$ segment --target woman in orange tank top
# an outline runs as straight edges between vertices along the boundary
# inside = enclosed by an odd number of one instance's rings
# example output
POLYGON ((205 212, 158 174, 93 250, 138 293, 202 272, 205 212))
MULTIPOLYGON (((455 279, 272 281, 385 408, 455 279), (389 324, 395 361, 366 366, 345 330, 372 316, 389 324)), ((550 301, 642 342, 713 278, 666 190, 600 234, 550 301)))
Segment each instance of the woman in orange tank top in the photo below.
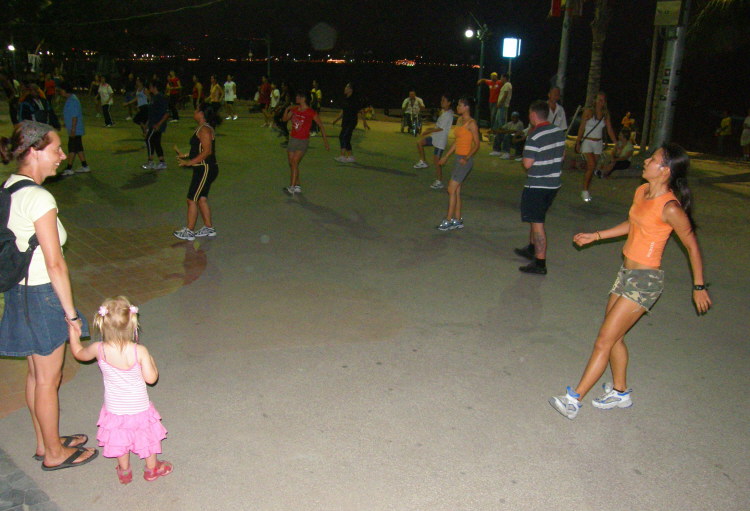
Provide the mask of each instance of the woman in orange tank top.
POLYGON ((632 406, 631 391, 627 386, 626 377, 628 354, 623 337, 645 312, 649 311, 663 290, 663 272, 660 268, 663 249, 672 231, 676 233, 688 253, 693 277, 692 298, 698 314, 705 314, 712 304, 705 285, 702 259, 691 214, 691 196, 686 177, 689 166, 689 157, 683 148, 675 144, 665 144, 644 162, 643 178, 648 182, 636 190, 628 220, 607 230, 576 234, 572 240, 579 246, 609 238, 628 236, 623 252, 624 262, 610 294, 604 318, 591 355, 580 381, 575 388, 568 387, 565 395, 551 398, 549 402, 559 412, 571 420, 576 417, 583 398, 602 376, 609 364, 614 382, 604 384, 604 395, 592 400, 592 405, 598 409, 627 408, 632 406))
POLYGON ((445 219, 437 226, 437 230, 446 231, 463 228, 463 220, 461 216, 461 199, 460 195, 462 183, 470 172, 473 166, 473 155, 479 150, 479 137, 477 123, 471 116, 474 105, 474 98, 462 97, 458 101, 456 110, 459 116, 459 123, 454 131, 455 142, 439 161, 439 165, 444 165, 451 154, 455 153, 457 157, 455 166, 446 190, 449 195, 449 206, 445 219))

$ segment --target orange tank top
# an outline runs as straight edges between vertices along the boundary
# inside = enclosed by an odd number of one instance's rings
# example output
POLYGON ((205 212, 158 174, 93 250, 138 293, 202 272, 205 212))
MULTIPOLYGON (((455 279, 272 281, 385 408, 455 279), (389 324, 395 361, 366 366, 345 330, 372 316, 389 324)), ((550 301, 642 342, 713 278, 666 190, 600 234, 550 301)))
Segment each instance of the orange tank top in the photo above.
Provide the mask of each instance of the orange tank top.
POLYGON ((456 140, 456 149, 455 154, 461 156, 467 156, 471 152, 472 142, 472 135, 470 131, 463 126, 457 126, 454 132, 456 140))
POLYGON ((629 212, 629 219, 630 225, 628 237, 622 252, 628 258, 638 263, 654 267, 660 267, 662 255, 667 241, 673 229, 670 225, 662 220, 663 207, 670 201, 677 201, 676 197, 671 191, 653 199, 646 199, 649 184, 642 184, 635 192, 633 203, 629 212))

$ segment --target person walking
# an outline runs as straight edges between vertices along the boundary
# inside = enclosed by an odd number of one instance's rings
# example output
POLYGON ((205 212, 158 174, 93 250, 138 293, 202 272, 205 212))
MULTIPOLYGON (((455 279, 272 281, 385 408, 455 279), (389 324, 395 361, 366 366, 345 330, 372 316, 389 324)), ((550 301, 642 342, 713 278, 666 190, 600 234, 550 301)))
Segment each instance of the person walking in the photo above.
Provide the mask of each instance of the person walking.
POLYGON ((445 93, 441 97, 440 103, 442 111, 436 123, 435 127, 427 129, 416 143, 416 145, 420 160, 412 167, 418 169, 430 167, 426 162, 425 151, 425 147, 433 147, 433 157, 435 168, 435 179, 430 186, 433 189, 439 189, 443 188, 442 177, 442 167, 440 160, 446 148, 449 134, 454 121, 454 113, 452 109, 452 101, 449 93, 445 93))
POLYGON ((586 167, 581 197, 584 202, 590 202, 592 198, 589 190, 591 181, 599 159, 602 153, 604 144, 603 138, 605 128, 612 141, 617 140, 611 122, 611 118, 607 106, 606 94, 600 90, 595 97, 594 105, 585 109, 582 115, 575 147, 576 152, 583 154, 586 162, 586 167))
POLYGON ((88 324, 75 307, 68 269, 61 247, 67 241, 67 234, 58 217, 57 203, 51 193, 41 186, 46 179, 55 176, 60 163, 66 156, 61 147, 60 138, 51 126, 33 121, 24 121, 17 125, 11 138, 0 137, 0 158, 4 164, 14 159, 18 168, 3 184, 4 192, 11 194, 7 227, 16 237, 15 242, 19 251, 33 250, 25 278, 4 293, 4 309, 0 326, 0 355, 27 358, 26 399, 36 437, 35 459, 42 461, 41 468, 48 471, 82 466, 97 457, 98 450, 83 447, 89 438, 83 434, 60 437, 59 430, 60 409, 58 391, 61 382, 66 340, 88 334, 88 324))
POLYGON ((565 150, 566 132, 548 121, 549 107, 547 102, 539 100, 531 104, 529 110, 529 118, 531 129, 527 135, 522 158, 522 163, 527 175, 521 199, 521 220, 529 224, 529 246, 514 250, 516 254, 531 260, 529 264, 519 267, 519 271, 529 274, 546 275, 547 237, 545 227, 546 215, 562 185, 561 179, 563 159, 565 150))
POLYGON ((342 163, 352 163, 357 162, 353 156, 352 151, 351 139, 358 122, 358 118, 362 118, 365 129, 370 129, 364 116, 364 110, 367 105, 355 91, 354 85, 350 82, 345 85, 342 113, 331 123, 334 125, 341 119, 341 130, 339 135, 340 149, 340 156, 336 157, 335 160, 342 163))
POLYGON ((85 173, 90 172, 85 156, 82 138, 85 133, 84 118, 80 101, 66 82, 62 82, 57 86, 57 90, 66 100, 63 110, 63 116, 65 125, 68 132, 68 161, 67 166, 63 173, 64 176, 69 176, 77 173, 85 173), (73 166, 76 157, 80 158, 81 166, 74 171, 73 166))
POLYGON ((161 443, 167 436, 167 431, 161 423, 161 416, 149 399, 146 384, 154 385, 159 377, 158 369, 152 356, 146 347, 139 342, 138 308, 123 296, 106 299, 98 309, 94 317, 94 329, 99 332, 101 340, 83 347, 78 336, 70 336, 71 351, 77 360, 87 362, 96 359, 102 375, 104 387, 104 400, 97 423, 98 427, 97 440, 104 457, 117 459, 116 473, 121 484, 132 483, 132 471, 130 465, 130 452, 145 460, 144 480, 153 481, 172 472, 172 463, 157 459, 162 450, 161 443))
POLYGON ((226 106, 227 116, 224 120, 237 120, 238 118, 235 112, 234 107, 234 103, 236 99, 236 95, 237 87, 232 75, 227 75, 227 79, 224 85, 224 102, 226 106))
POLYGON ((103 117, 104 117, 105 127, 110 127, 114 126, 111 116, 111 107, 114 102, 114 93, 112 88, 107 81, 106 77, 103 74, 100 78, 100 83, 98 89, 98 95, 103 117))
POLYGON ((167 168, 164 158, 164 154, 161 142, 162 135, 166 130, 166 123, 169 118, 168 100, 164 96, 161 90, 162 84, 157 81, 152 81, 149 85, 149 90, 151 97, 151 102, 148 109, 148 118, 146 138, 146 145, 148 160, 141 168, 149 170, 163 170, 167 168), (159 160, 159 164, 154 164, 153 157, 155 153, 159 160))
POLYGON ((284 192, 291 196, 297 193, 302 193, 299 176, 299 166, 308 148, 311 129, 313 124, 317 125, 323 138, 326 151, 330 150, 326 134, 318 114, 309 104, 312 93, 298 92, 295 98, 296 106, 288 106, 283 115, 283 122, 285 123, 291 120, 292 129, 287 148, 288 161, 290 169, 290 185, 284 188, 284 192))
POLYGON ((610 366, 613 382, 603 384, 604 394, 592 400, 592 406, 599 409, 628 408, 633 404, 632 391, 627 384, 628 351, 623 337, 657 301, 664 289, 664 272, 661 268, 662 253, 673 230, 687 251, 692 272, 692 299, 699 314, 707 313, 712 304, 704 280, 703 263, 692 217, 692 195, 687 183, 687 176, 690 160, 685 150, 677 144, 667 143, 658 149, 645 161, 642 176, 646 183, 636 189, 628 220, 614 227, 601 231, 578 233, 572 239, 576 245, 583 246, 606 239, 627 236, 623 251, 623 262, 609 296, 604 319, 582 377, 575 388, 568 386, 565 395, 553 397, 549 400, 552 407, 568 419, 574 419, 580 410, 582 400, 610 366))
POLYGON ((473 155, 478 151, 480 144, 479 133, 477 123, 471 116, 476 101, 469 97, 463 97, 458 100, 457 107, 459 122, 454 130, 455 136, 455 141, 448 151, 441 157, 439 164, 444 166, 451 154, 456 153, 456 161, 448 186, 449 204, 445 219, 437 226, 437 230, 444 231, 464 228, 464 223, 461 214, 461 189, 464 181, 473 168, 473 155))
POLYGON ((182 88, 181 81, 176 75, 175 71, 171 70, 169 73, 167 81, 167 93, 169 100, 168 105, 169 103, 170 118, 169 122, 179 122, 179 104, 182 88))
POLYGON ((192 241, 197 237, 214 237, 218 234, 213 226, 211 212, 208 202, 208 196, 212 184, 218 175, 219 171, 215 150, 215 129, 221 121, 219 115, 210 104, 202 103, 195 111, 193 116, 198 126, 190 139, 190 150, 189 154, 178 153, 179 167, 192 167, 193 173, 187 196, 187 225, 172 234, 176 237, 183 240, 192 241), (203 221, 203 227, 196 231, 195 227, 199 211, 203 221))

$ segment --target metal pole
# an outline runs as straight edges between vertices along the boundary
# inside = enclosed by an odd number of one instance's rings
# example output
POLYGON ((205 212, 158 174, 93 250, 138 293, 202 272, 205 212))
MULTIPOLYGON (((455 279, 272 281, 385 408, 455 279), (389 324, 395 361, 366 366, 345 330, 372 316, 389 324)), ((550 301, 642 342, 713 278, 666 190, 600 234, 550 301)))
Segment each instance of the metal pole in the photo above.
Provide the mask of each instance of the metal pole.
POLYGON ((266 40, 267 46, 267 77, 270 81, 271 77, 271 41, 270 34, 267 34, 266 40))
POLYGON ((562 97, 563 99, 566 80, 567 65, 569 50, 570 33, 569 30, 571 23, 570 7, 566 6, 563 20, 558 63, 558 69, 556 79, 556 85, 560 90, 561 99, 562 97))
POLYGON ((653 35, 649 81, 646 103, 642 127, 643 126, 641 137, 640 146, 641 154, 647 149, 649 139, 651 120, 651 115, 653 107, 653 100, 655 84, 655 76, 657 71, 658 59, 659 26, 655 26, 653 35))
POLYGON ((661 112, 657 119, 657 127, 652 147, 658 147, 671 139, 676 101, 679 84, 687 30, 687 19, 688 21, 691 0, 683 0, 680 25, 671 30, 665 48, 665 65, 664 78, 665 82, 663 91, 659 98, 661 112))
MULTIPOLYGON (((479 79, 483 78, 484 69, 485 47, 485 43, 486 27, 480 28, 481 32, 480 43, 480 58, 479 79)), ((482 88, 480 83, 477 90, 476 111, 476 118, 479 126, 481 124, 480 118, 481 106, 481 90, 482 88)))

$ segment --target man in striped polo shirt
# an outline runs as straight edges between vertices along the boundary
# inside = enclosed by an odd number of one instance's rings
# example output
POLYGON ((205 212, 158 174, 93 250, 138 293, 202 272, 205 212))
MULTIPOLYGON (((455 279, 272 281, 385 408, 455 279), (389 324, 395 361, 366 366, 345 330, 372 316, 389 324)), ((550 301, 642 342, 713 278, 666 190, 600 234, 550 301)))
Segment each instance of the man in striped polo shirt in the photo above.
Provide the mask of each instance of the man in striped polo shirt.
POLYGON ((523 153, 522 163, 528 173, 521 200, 521 221, 530 223, 530 233, 529 246, 514 250, 516 254, 531 260, 529 264, 519 267, 520 272, 543 275, 547 273, 546 265, 546 253, 547 243, 544 225, 546 214, 561 186, 561 177, 566 135, 565 131, 547 121, 549 110, 547 102, 540 100, 533 102, 529 109, 529 120, 532 128, 527 137, 523 153))

